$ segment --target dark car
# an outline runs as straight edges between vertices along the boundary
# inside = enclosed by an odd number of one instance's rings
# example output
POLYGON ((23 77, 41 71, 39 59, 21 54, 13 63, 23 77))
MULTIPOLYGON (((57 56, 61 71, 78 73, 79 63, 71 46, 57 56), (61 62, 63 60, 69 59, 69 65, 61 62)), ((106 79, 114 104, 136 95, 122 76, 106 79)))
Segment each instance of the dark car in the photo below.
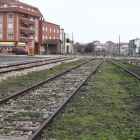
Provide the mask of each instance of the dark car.
POLYGON ((26 54, 27 56, 28 52, 29 51, 27 51, 23 48, 18 47, 14 47, 12 51, 12 53, 17 55, 20 54, 26 54))

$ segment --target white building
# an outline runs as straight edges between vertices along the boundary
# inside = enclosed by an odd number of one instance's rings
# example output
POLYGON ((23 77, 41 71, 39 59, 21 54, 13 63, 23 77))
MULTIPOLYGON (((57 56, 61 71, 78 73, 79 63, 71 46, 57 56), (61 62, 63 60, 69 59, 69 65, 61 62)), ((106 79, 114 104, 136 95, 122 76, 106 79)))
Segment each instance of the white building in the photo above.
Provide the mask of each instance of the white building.
POLYGON ((127 45, 123 45, 122 47, 121 45, 120 52, 121 54, 125 55, 129 53, 129 46, 127 45))
POLYGON ((135 41, 136 49, 136 53, 139 53, 140 47, 140 38, 136 38, 135 41))
POLYGON ((103 51, 104 49, 104 52, 106 47, 102 46, 96 46, 95 49, 97 51, 103 51))
POLYGON ((69 53, 73 53, 73 44, 71 40, 70 39, 70 34, 65 33, 63 28, 61 29, 60 30, 60 40, 62 41, 61 48, 61 52, 62 54, 69 53))
POLYGON ((73 45, 71 40, 70 39, 70 34, 65 33, 65 53, 73 53, 73 45))

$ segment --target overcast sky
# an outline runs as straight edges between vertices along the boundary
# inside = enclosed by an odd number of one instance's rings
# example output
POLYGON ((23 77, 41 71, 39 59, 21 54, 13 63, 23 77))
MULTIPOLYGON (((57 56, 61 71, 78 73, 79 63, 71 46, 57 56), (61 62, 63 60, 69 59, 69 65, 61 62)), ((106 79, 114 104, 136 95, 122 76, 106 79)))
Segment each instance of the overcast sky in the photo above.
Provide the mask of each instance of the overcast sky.
POLYGON ((54 23, 60 25, 61 29, 63 27, 66 33, 71 34, 72 34, 73 31, 74 37, 74 41, 84 43, 92 42, 94 40, 98 40, 102 43, 106 43, 105 42, 110 40, 116 43, 119 42, 119 36, 120 34, 121 42, 129 42, 129 40, 134 39, 137 37, 140 37, 140 0, 20 0, 20 1, 34 6, 39 8, 39 9, 43 15, 46 21, 54 23))

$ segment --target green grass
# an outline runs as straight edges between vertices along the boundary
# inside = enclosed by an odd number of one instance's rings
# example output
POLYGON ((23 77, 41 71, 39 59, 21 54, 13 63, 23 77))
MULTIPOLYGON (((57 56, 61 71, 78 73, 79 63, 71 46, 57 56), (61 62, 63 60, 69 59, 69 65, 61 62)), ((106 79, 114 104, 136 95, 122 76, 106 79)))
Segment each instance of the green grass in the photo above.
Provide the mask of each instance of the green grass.
POLYGON ((35 118, 33 117, 37 118, 41 116, 41 114, 39 113, 26 113, 20 112, 22 113, 15 113, 13 117, 27 117, 27 116, 31 118, 35 118))
POLYGON ((87 86, 83 87, 80 91, 75 97, 73 101, 64 109, 63 114, 59 118, 55 119, 51 125, 51 130, 42 134, 43 138, 52 138, 60 140, 110 140, 108 139, 117 140, 140 140, 140 111, 138 108, 137 104, 140 100, 140 84, 139 80, 131 76, 123 71, 119 68, 105 61, 101 69, 102 72, 97 75, 89 81, 87 86))
MULTIPOLYGON (((132 67, 136 67, 130 64, 127 64, 120 61, 112 60, 111 61, 122 66, 126 68, 132 67)), ((124 62, 126 62, 125 60, 124 62)))

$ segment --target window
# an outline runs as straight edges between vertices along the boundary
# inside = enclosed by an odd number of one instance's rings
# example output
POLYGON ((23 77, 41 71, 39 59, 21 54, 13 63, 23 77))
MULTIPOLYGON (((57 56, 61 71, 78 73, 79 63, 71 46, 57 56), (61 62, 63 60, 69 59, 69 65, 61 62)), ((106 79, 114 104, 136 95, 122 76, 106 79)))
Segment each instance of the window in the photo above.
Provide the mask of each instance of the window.
POLYGON ((22 37, 25 37, 25 34, 22 34, 22 37))
POLYGON ((23 23, 22 25, 23 29, 25 26, 23 23))
POLYGON ((46 38, 47 40, 47 35, 46 38))
POLYGON ((38 31, 38 27, 36 27, 36 31, 38 31))
POLYGON ((20 6, 20 8, 23 8, 23 6, 20 6))
POLYGON ((7 4, 4 4, 3 7, 7 7, 7 4))
POLYGON ((30 26, 30 29, 33 30, 35 28, 32 26, 30 26))
POLYGON ((57 33, 59 33, 59 30, 57 30, 57 33))
POLYGON ((44 40, 44 36, 43 34, 43 38, 44 40))
POLYGON ((17 7, 17 5, 13 4, 12 3, 11 7, 17 7))
POLYGON ((44 26, 43 28, 43 32, 45 30, 44 26))
POLYGON ((36 35, 36 40, 38 40, 38 35, 36 35))
POLYGON ((33 21, 33 17, 31 17, 31 21, 33 21))
POLYGON ((8 28, 13 28, 13 23, 8 23, 8 28))
POLYGON ((51 35, 50 38, 51 40, 51 35))
POLYGON ((30 10, 30 8, 27 9, 30 10))
POLYGON ((48 28, 46 26, 46 31, 48 31, 48 28))
POLYGON ((13 13, 8 13, 8 18, 13 18, 13 13))
POLYGON ((0 33, 0 38, 2 38, 2 33, 0 33))
POLYGON ((54 31, 55 33, 55 28, 54 31))
POLYGON ((8 33, 8 38, 13 38, 13 33, 8 33))
POLYGON ((32 38, 33 38, 33 35, 29 36, 32 38))
POLYGON ((52 31, 51 27, 50 29, 50 33, 52 31))
POLYGON ((26 15, 22 14, 22 18, 25 18, 25 16, 26 15))
POLYGON ((55 37, 54 38, 55 40, 55 37))
POLYGON ((2 19, 2 13, 0 13, 0 19, 2 19))
POLYGON ((69 43, 70 43, 69 39, 67 38, 66 37, 66 42, 69 43))
POLYGON ((36 17, 36 23, 38 23, 38 19, 36 17))
POLYGON ((2 28, 2 23, 0 23, 0 28, 2 28))

